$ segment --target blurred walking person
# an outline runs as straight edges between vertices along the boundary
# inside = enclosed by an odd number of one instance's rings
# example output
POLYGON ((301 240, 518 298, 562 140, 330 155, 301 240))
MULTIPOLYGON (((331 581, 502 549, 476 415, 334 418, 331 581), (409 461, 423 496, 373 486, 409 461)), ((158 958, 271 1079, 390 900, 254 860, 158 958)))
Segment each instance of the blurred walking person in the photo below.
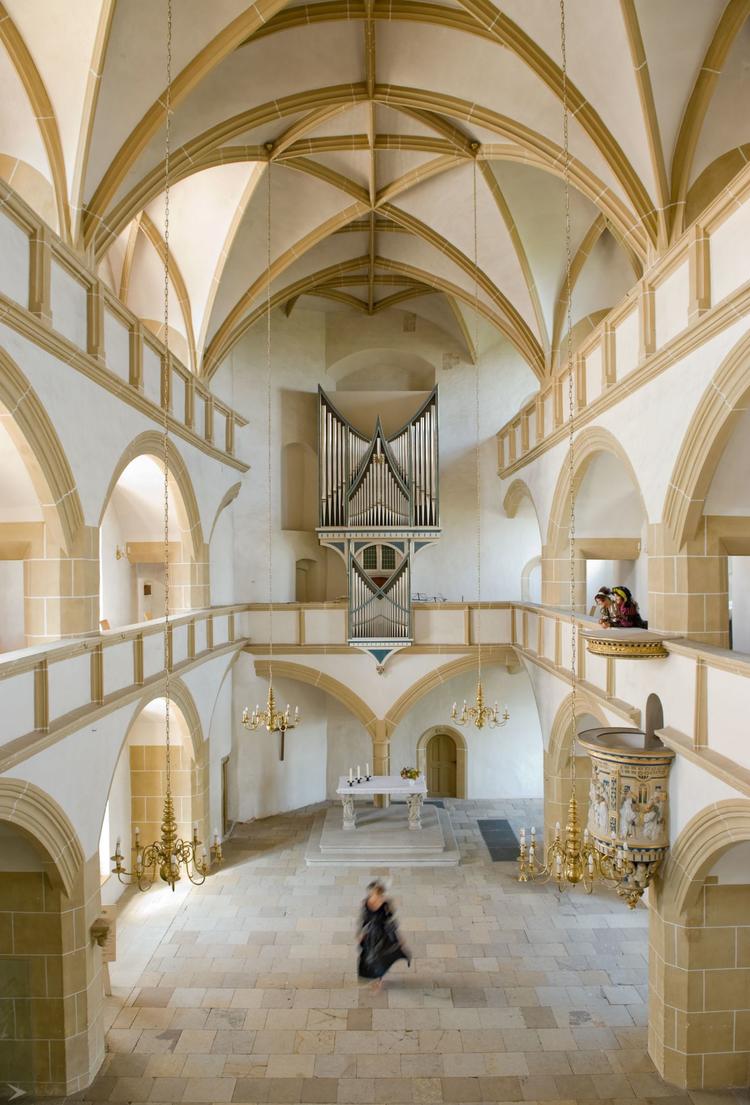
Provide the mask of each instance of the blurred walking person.
POLYGON ((378 992, 382 989, 387 971, 400 959, 405 959, 411 966, 411 954, 403 945, 391 905, 387 898, 385 885, 378 880, 368 884, 367 895, 361 907, 358 938, 360 948, 358 968, 359 979, 370 981, 373 989, 378 992))

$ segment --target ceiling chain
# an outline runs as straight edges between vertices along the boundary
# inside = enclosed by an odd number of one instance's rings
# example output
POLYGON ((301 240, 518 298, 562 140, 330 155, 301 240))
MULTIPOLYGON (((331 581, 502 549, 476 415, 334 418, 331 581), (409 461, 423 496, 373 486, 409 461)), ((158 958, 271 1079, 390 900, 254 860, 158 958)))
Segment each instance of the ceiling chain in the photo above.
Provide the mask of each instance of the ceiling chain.
POLYGON ((171 795, 170 699, 170 668, 171 664, 170 629, 170 599, 169 496, 169 420, 171 364, 170 359, 169 320, 170 244, 170 187, 172 60, 172 0, 167 0, 166 86, 165 99, 165 150, 164 157, 165 179, 164 206, 164 254, 163 321, 164 365, 162 405, 163 417, 163 430, 162 439, 164 472, 163 495, 164 583, 164 615, 163 638, 164 660, 165 733, 165 782, 167 795, 171 795))
POLYGON ((562 75, 563 141, 564 216, 565 232, 565 279, 567 332, 566 339, 566 357, 568 412, 569 531, 568 540, 569 562, 569 590, 571 645, 570 669, 571 675, 571 715, 572 737, 570 769, 573 792, 576 785, 576 751, 575 747, 577 732, 577 639, 578 631, 576 619, 575 496, 575 453, 574 449, 575 389, 572 337, 572 290, 571 269, 572 265, 570 187, 569 113, 565 0, 560 0, 560 32, 562 75))

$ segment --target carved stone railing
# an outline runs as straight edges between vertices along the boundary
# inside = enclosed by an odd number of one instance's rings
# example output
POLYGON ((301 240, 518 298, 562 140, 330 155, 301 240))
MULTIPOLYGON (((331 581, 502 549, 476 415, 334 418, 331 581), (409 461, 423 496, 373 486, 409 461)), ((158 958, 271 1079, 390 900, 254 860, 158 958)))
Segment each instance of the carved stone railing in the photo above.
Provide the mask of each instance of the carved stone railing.
MULTIPOLYGON (((646 273, 617 306, 604 317, 575 351, 573 365, 576 429, 645 384, 750 311, 750 255, 736 245, 750 236, 750 166, 746 166, 694 224, 646 273)), ((499 476, 506 478, 564 438, 567 430, 569 373, 565 370, 552 379, 497 432, 499 476)))
POLYGON ((161 424, 166 406, 171 431, 217 459, 244 472, 248 466, 235 455, 236 428, 247 425, 247 420, 212 394, 205 381, 189 370, 172 352, 167 360, 165 347, 88 267, 76 252, 64 243, 8 185, 0 181, 0 244, 6 262, 0 269, 0 321, 161 424))
MULTIPOLYGON (((662 638, 667 657, 649 662, 588 652, 584 634, 597 626, 592 618, 576 615, 577 675, 581 701, 591 700, 630 725, 642 726, 642 710, 650 693, 658 695, 667 724, 658 732, 665 744, 741 792, 750 795, 750 745, 745 721, 750 714, 750 656, 666 636, 662 638)), ((0 656, 0 772, 66 736, 94 718, 137 699, 161 681, 163 673, 163 622, 158 620, 0 656)), ((569 685, 571 681, 571 617, 567 612, 526 602, 482 603, 480 640, 490 656, 503 647, 569 685)), ((189 612, 173 618, 170 636, 170 670, 178 674, 221 653, 243 648, 260 660, 269 654, 269 608, 263 604, 237 604, 189 612)), ((287 658, 342 653, 355 663, 347 640, 347 607, 345 603, 287 604, 272 607, 274 651, 287 658)), ((415 643, 409 651, 435 655, 435 665, 443 664, 443 655, 471 654, 477 651, 479 609, 471 603, 415 603, 415 643)))
MULTIPOLYGON (((0 772, 9 770, 13 765, 73 732, 87 721, 138 698, 163 679, 164 661, 164 639, 163 618, 148 622, 0 655, 0 715, 4 718, 0 735, 0 772)), ((243 647, 246 642, 236 633, 236 616, 243 606, 226 606, 195 611, 171 618, 169 637, 170 671, 178 674, 216 655, 243 647)))
MULTIPOLYGON (((664 743, 733 787, 750 796, 750 744, 746 720, 750 714, 750 656, 667 635, 660 637, 667 657, 646 662, 626 656, 599 655, 586 649, 586 636, 597 624, 593 618, 578 615, 575 619, 577 639, 576 655, 578 686, 582 693, 630 724, 640 727, 643 723, 641 707, 652 693, 659 697, 667 724, 657 731, 664 743)), ((568 612, 541 606, 517 603, 513 605, 512 643, 522 657, 570 685, 571 679, 571 618, 568 612)), ((644 631, 642 639, 652 641, 660 635, 644 631)), ((635 631, 623 631, 631 642, 637 637, 635 631)))

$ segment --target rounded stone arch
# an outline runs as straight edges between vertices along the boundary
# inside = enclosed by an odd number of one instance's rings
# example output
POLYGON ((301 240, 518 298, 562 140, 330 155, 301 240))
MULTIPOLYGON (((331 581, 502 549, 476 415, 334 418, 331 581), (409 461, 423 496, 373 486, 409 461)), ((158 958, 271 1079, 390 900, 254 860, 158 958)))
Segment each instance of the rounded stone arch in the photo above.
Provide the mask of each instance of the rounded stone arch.
MULTIPOLYGON (((338 700, 356 717, 371 735, 375 734, 376 716, 370 707, 350 688, 330 675, 309 666, 288 661, 273 661, 273 672, 275 677, 291 679, 322 690, 338 700)), ((270 665, 268 660, 255 660, 255 675, 263 678, 269 678, 270 665)))
POLYGON ((695 536, 703 513, 704 502, 716 468, 741 415, 750 408, 750 333, 746 333, 733 347, 706 388, 688 426, 672 471, 664 501, 663 520, 671 534, 678 549, 695 536))
POLYGON ((693 817, 682 830, 671 847, 662 877, 658 881, 655 891, 661 916, 676 919, 690 911, 702 888, 705 875, 721 854, 733 845, 750 840, 750 799, 725 799, 706 807, 693 817))
POLYGON ((70 464, 50 418, 38 396, 12 358, 0 347, 0 401, 10 413, 7 428, 25 463, 41 505, 45 522, 50 528, 51 538, 71 556, 76 539, 85 521, 83 510, 75 479, 70 464))
MULTIPOLYGON (((638 494, 644 518, 648 516, 639 481, 629 457, 619 440, 610 431, 598 426, 585 428, 576 438, 573 447, 573 490, 576 495, 589 466, 596 455, 603 452, 614 455, 623 465, 629 478, 638 494)), ((547 528, 547 545, 550 550, 560 550, 567 542, 569 523, 570 484, 571 480, 569 465, 565 464, 560 472, 554 492, 547 528)))
POLYGON ((461 799, 467 799, 468 775, 468 746, 465 738, 459 730, 449 725, 436 725, 427 729, 418 739, 416 748, 417 766, 426 779, 427 749, 431 738, 440 734, 448 734, 455 743, 457 756, 456 771, 456 798, 461 799))
MULTIPOLYGON (((182 511, 184 516, 178 519, 182 533, 182 538, 188 542, 194 559, 199 562, 204 562, 204 545, 203 530, 196 496, 188 468, 171 438, 167 446, 169 476, 178 493, 175 497, 178 504, 178 511, 182 511)), ((123 472, 132 461, 140 456, 149 456, 161 461, 164 451, 163 435, 155 430, 149 430, 140 434, 128 445, 115 465, 100 511, 98 523, 100 527, 114 490, 123 472)))
POLYGON ((74 894, 77 881, 83 870, 85 858, 79 838, 66 813, 52 797, 31 782, 5 776, 0 779, 0 820, 10 824, 27 839, 42 855, 43 866, 53 886, 59 887, 69 898, 74 894))

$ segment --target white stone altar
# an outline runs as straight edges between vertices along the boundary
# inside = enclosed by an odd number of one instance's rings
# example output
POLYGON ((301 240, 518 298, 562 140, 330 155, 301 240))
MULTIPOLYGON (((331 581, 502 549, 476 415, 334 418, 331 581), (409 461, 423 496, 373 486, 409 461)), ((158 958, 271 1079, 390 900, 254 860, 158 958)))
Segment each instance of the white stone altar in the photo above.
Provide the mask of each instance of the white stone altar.
POLYGON ((378 795, 385 795, 406 800, 408 811, 408 826, 410 830, 421 830, 423 801, 427 793, 427 788, 425 778, 421 774, 418 779, 410 782, 398 776, 373 776, 368 779, 355 780, 351 783, 345 775, 340 777, 336 793, 340 796, 343 809, 343 830, 354 830, 357 824, 355 803, 356 799, 371 799, 378 795))
POLYGON ((313 823, 305 852, 307 866, 333 865, 339 868, 349 866, 366 868, 372 878, 393 867, 450 866, 460 863, 460 854, 448 810, 427 803, 422 810, 422 831, 409 831, 407 803, 399 801, 384 809, 363 803, 357 812, 357 831, 344 830, 338 803, 321 810, 313 823))

